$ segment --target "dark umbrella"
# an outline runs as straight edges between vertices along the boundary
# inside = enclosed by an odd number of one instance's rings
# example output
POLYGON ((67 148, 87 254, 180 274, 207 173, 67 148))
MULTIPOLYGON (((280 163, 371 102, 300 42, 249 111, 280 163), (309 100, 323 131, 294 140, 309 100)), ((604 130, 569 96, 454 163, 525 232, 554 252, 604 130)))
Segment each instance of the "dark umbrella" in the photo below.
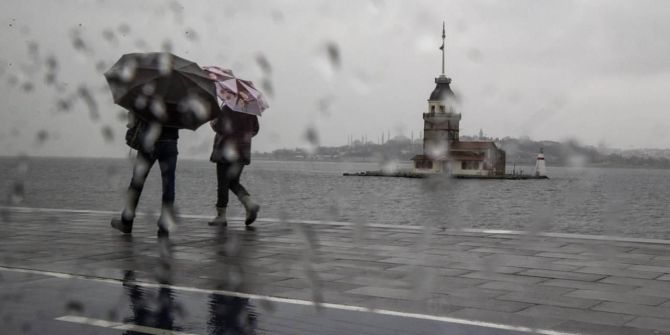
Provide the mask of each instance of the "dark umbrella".
POLYGON ((165 52, 157 53, 139 53, 125 54, 104 74, 112 92, 114 102, 134 113, 140 118, 148 122, 157 122, 165 126, 195 130, 201 125, 215 117, 219 109, 214 82, 209 78, 208 73, 201 69, 196 63, 165 52))

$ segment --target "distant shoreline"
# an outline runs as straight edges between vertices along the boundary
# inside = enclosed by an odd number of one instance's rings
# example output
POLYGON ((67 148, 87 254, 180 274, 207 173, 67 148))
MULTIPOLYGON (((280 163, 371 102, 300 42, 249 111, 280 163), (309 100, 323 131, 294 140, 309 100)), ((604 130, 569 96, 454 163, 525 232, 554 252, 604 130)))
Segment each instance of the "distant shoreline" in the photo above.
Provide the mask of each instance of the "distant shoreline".
MULTIPOLYGON (((547 161, 547 168, 555 167, 560 168, 601 168, 624 169, 639 169, 662 170, 668 170, 670 167, 649 166, 641 165, 628 165, 608 164, 588 163, 582 166, 576 166, 568 164, 552 164, 547 161)), ((334 159, 300 159, 252 157, 252 165, 254 161, 273 162, 312 162, 335 163, 377 163, 382 164, 382 161, 371 159, 350 160, 334 159)), ((13 160, 24 159, 31 160, 36 159, 40 160, 44 159, 61 160, 117 160, 128 160, 128 157, 92 157, 70 156, 39 156, 20 155, 16 156, 0 156, 0 160, 13 160)), ((209 159, 204 159, 188 157, 180 158, 181 161, 205 162, 209 162, 209 159)), ((411 165, 413 161, 407 160, 389 160, 405 165, 411 165)), ((535 162, 529 162, 525 164, 516 164, 516 167, 533 167, 535 162)), ((507 170, 511 170, 514 165, 506 164, 507 170)))

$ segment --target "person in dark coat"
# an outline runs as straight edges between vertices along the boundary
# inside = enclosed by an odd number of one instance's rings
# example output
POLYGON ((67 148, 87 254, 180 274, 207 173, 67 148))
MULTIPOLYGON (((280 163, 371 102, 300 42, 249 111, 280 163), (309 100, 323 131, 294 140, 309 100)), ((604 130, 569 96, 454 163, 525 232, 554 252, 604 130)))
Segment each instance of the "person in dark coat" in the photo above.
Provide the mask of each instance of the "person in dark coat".
POLYGON ((111 226, 125 234, 131 234, 137 206, 147 177, 154 163, 158 160, 162 179, 162 203, 161 214, 158 220, 158 236, 168 235, 170 222, 174 222, 175 176, 178 152, 177 147, 178 137, 178 128, 162 126, 156 123, 150 124, 139 119, 132 119, 134 113, 130 113, 129 129, 126 138, 127 144, 133 148, 137 149, 137 154, 134 165, 132 178, 127 193, 126 203, 120 218, 112 218, 111 226))
POLYGON ((240 177, 245 165, 250 165, 251 155, 251 139, 260 131, 257 116, 234 111, 224 105, 217 118, 209 123, 216 134, 214 140, 212 153, 209 161, 216 163, 217 183, 217 199, 216 206, 217 214, 215 218, 209 222, 210 225, 227 226, 226 211, 228 203, 229 190, 235 194, 243 205, 246 211, 245 225, 250 226, 256 219, 260 206, 252 201, 249 193, 240 182, 240 177))

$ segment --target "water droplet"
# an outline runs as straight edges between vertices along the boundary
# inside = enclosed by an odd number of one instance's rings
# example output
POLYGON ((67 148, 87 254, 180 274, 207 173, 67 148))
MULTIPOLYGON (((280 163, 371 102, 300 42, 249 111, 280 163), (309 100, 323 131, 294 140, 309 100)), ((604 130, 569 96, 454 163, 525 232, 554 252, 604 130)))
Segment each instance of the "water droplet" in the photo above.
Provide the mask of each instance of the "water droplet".
POLYGON ((192 29, 188 29, 185 31, 185 35, 187 39, 193 42, 197 41, 199 38, 199 37, 196 31, 192 29))
POLYGON ((171 41, 169 40, 165 40, 161 45, 161 50, 162 50, 169 53, 173 51, 173 46, 171 41))
POLYGON ((134 59, 128 59, 122 64, 120 72, 118 74, 120 79, 125 82, 128 82, 134 79, 136 71, 138 65, 136 60, 134 59))
POLYGON ((15 181, 14 181, 12 185, 11 190, 9 197, 9 203, 12 205, 20 205, 24 201, 26 193, 25 189, 25 185, 23 181, 19 180, 15 181))
POLYGON ((78 89, 78 93, 80 97, 84 102, 87 106, 89 112, 89 116, 91 120, 96 121, 100 119, 100 114, 99 116, 97 104, 94 98, 89 89, 85 86, 80 86, 78 89))
POLYGON ((34 89, 34 85, 30 82, 24 82, 21 87, 23 91, 29 93, 33 91, 34 89))
POLYGON ((83 52, 87 51, 87 46, 82 37, 77 33, 75 33, 74 35, 73 33, 72 39, 73 47, 77 50, 81 52, 83 52))
POLYGON ((319 145, 319 141, 318 132, 314 126, 309 126, 305 131, 304 135, 305 141, 306 139, 309 144, 309 146, 308 150, 311 155, 315 152, 319 145))
POLYGON ((130 27, 128 24, 124 23, 123 23, 119 25, 118 29, 119 33, 120 33, 124 36, 130 33, 130 27))
POLYGON ((45 130, 40 130, 36 135, 37 140, 39 144, 43 144, 44 142, 48 140, 49 136, 48 132, 45 130))
POLYGON ((270 75, 272 71, 272 67, 270 63, 263 53, 256 56, 256 61, 259 66, 265 75, 270 75))
POLYGON ((162 53, 158 58, 158 65, 159 73, 162 75, 168 75, 172 72, 174 64, 173 56, 171 54, 166 52, 167 53, 162 53))
POLYGON ((106 29, 102 31, 102 35, 104 39, 111 43, 115 43, 116 41, 116 37, 113 30, 109 29, 106 29))
POLYGON ((274 88, 272 83, 270 79, 265 78, 261 80, 261 85, 263 92, 264 93, 268 95, 270 97, 274 96, 274 88))
POLYGON ((154 122, 150 123, 150 124, 145 136, 142 142, 143 149, 148 152, 152 152, 154 148, 154 145, 160 135, 161 130, 162 128, 160 124, 154 122))
POLYGON ((96 70, 100 73, 104 73, 107 68, 108 67, 105 61, 104 61, 101 60, 96 63, 96 70))
POLYGON ((447 141, 441 141, 426 141, 426 155, 431 159, 435 160, 447 158, 446 157, 448 151, 447 141))
POLYGON ((146 96, 150 96, 154 95, 155 91, 155 86, 153 83, 149 83, 142 86, 142 93, 146 96))
POLYGON ((149 108, 152 115, 158 120, 166 120, 167 118, 166 108, 165 104, 161 99, 157 98, 153 98, 151 101, 150 106, 149 108))
POLYGON ((36 57, 40 56, 39 55, 39 50, 38 43, 34 41, 30 41, 29 43, 28 41, 28 52, 31 56, 36 57))
POLYGON ((108 125, 102 127, 101 130, 103 137, 107 142, 113 142, 114 140, 114 134, 113 129, 109 126, 108 125))
POLYGON ((223 155, 226 160, 231 161, 235 161, 239 158, 239 154, 236 147, 234 143, 229 142, 225 144, 223 151, 223 155))
POLYGON ((178 110, 183 113, 191 113, 197 120, 202 121, 209 119, 210 114, 210 110, 208 105, 203 99, 199 97, 194 95, 190 95, 178 105, 178 110))
POLYGON ((137 97, 136 98, 134 102, 134 107, 139 110, 141 110, 145 109, 148 103, 148 99, 146 96, 142 95, 141 95, 137 97))
POLYGON ((339 48, 337 44, 333 42, 330 42, 326 44, 326 49, 328 57, 329 60, 333 67, 333 68, 338 69, 341 65, 341 56, 339 48))

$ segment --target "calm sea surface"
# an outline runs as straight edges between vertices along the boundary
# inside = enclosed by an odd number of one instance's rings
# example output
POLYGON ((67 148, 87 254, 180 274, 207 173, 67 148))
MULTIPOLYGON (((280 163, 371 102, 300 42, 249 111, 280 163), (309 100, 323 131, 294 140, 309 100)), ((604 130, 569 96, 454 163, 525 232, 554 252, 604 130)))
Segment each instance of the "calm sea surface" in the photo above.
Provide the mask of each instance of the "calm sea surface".
MULTIPOLYGON (((442 178, 418 179, 363 177, 343 177, 342 173, 378 169, 377 163, 293 162, 254 161, 243 173, 243 183, 261 206, 261 217, 393 224, 453 228, 486 228, 607 235, 670 239, 670 170, 575 168, 548 168, 549 180, 506 181, 502 180, 455 180, 442 178)), ((131 166, 128 160, 118 159, 28 158, 22 161, 15 158, 1 158, 0 163, 0 188, 4 204, 34 207, 103 210, 121 210, 123 195, 130 179, 131 166)), ((177 205, 182 214, 214 215, 216 182, 214 164, 204 161, 180 160, 177 169, 177 205)), ((138 209, 143 212, 156 212, 160 205, 160 171, 154 165, 138 209)), ((230 216, 243 216, 243 209, 231 193, 230 216)))

